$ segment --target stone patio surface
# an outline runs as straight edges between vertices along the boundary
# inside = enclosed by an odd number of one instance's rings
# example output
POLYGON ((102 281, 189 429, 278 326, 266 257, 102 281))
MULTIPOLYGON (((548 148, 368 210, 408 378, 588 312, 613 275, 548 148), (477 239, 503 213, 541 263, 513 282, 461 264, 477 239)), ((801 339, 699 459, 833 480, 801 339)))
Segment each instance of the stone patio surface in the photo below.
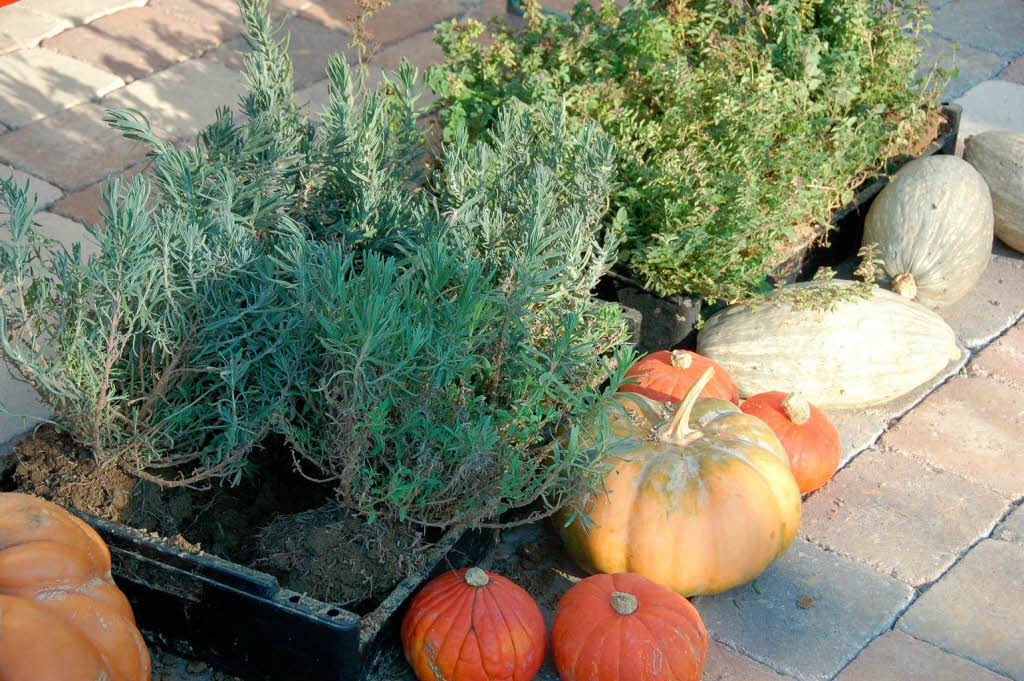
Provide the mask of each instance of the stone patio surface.
MULTIPOLYGON (((751 584, 721 595, 694 600, 713 638, 704 677, 708 681, 992 681, 1024 678, 1024 329, 1024 257, 997 243, 982 282, 963 300, 941 312, 957 333, 964 353, 934 380, 898 401, 877 408, 833 414, 844 440, 843 467, 832 482, 806 500, 800 537, 788 553, 751 584)), ((144 148, 111 132, 102 121, 104 109, 133 107, 146 111, 159 133, 185 142, 213 118, 216 106, 239 98, 240 21, 233 0, 23 0, 0 10, 0 175, 27 182, 38 196, 40 228, 64 243, 88 239, 80 222, 97 222, 102 189, 109 177, 145 172, 144 148)), ((957 61, 959 72, 947 86, 946 96, 964 107, 961 138, 989 129, 1024 130, 1024 0, 931 0, 933 27, 919 73, 957 61)), ((288 26, 300 101, 322 102, 326 92, 322 71, 330 52, 352 56, 349 14, 356 0, 274 0, 275 14, 288 26)), ((370 68, 391 68, 405 55, 421 70, 441 57, 431 35, 434 23, 456 17, 505 15, 505 0, 396 0, 369 24, 380 45, 370 68)), ((484 564, 522 579, 550 617, 558 597, 581 574, 564 560, 544 527, 527 527, 508 533, 484 564)), ((0 402, 17 415, 0 415, 0 450, 45 411, 30 389, 0 369, 0 402)), ((228 678, 207 666, 157 652, 155 681, 228 678)), ((391 654, 373 674, 378 679, 409 677, 399 655, 391 654)), ((562 10, 572 4, 563 0, 550 5, 562 10)), ((541 678, 556 678, 548 665, 541 678)))

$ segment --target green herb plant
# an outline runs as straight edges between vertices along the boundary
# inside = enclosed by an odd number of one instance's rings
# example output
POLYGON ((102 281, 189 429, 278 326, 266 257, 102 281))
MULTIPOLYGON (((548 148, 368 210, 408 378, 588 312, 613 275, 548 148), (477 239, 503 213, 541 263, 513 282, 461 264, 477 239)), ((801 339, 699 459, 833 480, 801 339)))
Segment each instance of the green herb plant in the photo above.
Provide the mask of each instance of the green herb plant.
POLYGON ((474 19, 442 25, 436 37, 446 61, 430 70, 429 83, 442 97, 446 139, 477 138, 494 124, 497 110, 513 99, 540 106, 564 101, 572 125, 598 124, 618 145, 619 188, 612 194, 612 208, 627 213, 620 257, 645 285, 662 295, 686 293, 731 303, 770 290, 767 276, 793 252, 819 236, 834 210, 850 200, 857 185, 920 139, 934 110, 941 72, 913 79, 920 52, 915 39, 925 29, 926 3, 906 0, 634 0, 621 9, 611 0, 577 3, 569 20, 541 12, 537 0, 523 0, 526 24, 521 30, 489 29, 474 19))
POLYGON ((91 255, 46 240, 34 228, 34 205, 25 188, 0 180, 0 222, 12 235, 0 244, 0 356, 52 406, 56 426, 92 451, 97 461, 167 485, 202 486, 258 474, 250 454, 271 441, 308 476, 334 486, 342 503, 370 518, 385 516, 436 527, 512 522, 503 514, 520 508, 515 522, 546 515, 598 489, 601 457, 612 444, 598 414, 618 387, 631 358, 623 349, 624 325, 616 309, 591 300, 589 291, 615 260, 622 224, 604 219, 614 185, 616 149, 595 125, 570 126, 563 108, 530 109, 512 104, 495 111, 495 129, 474 140, 456 135, 435 172, 427 173, 417 74, 406 62, 371 92, 338 56, 327 67, 330 102, 315 118, 296 106, 286 43, 268 20, 268 0, 242 0, 250 51, 244 63, 243 121, 225 107, 190 147, 179 148, 158 137, 140 111, 109 112, 109 124, 150 147, 149 172, 126 185, 115 182, 107 190, 101 224, 88 228, 97 248, 91 255))

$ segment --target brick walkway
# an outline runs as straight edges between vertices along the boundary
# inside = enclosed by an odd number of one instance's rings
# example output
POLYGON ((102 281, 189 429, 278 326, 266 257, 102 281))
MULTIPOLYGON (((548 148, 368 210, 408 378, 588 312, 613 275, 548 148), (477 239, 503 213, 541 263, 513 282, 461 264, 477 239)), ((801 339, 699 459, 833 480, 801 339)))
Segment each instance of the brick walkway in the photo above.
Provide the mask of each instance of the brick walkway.
MULTIPOLYGON (((833 481, 806 501, 800 539, 788 553, 750 586, 695 601, 714 639, 705 675, 707 681, 825 680, 850 681, 1024 681, 1024 406, 1024 258, 997 245, 984 280, 963 300, 942 313, 958 333, 964 352, 937 379, 905 398, 879 408, 834 414, 844 440, 844 467, 833 481)), ((213 117, 216 105, 237 99, 241 89, 237 75, 240 24, 233 0, 24 0, 0 10, 0 174, 30 180, 44 209, 38 218, 44 231, 66 242, 83 238, 79 220, 97 221, 100 192, 108 176, 143 172, 143 149, 109 131, 101 120, 103 109, 130 106, 145 110, 160 133, 185 141, 213 117)), ((960 71, 946 93, 964 106, 963 136, 987 129, 1024 130, 1024 0, 930 0, 936 15, 924 62, 946 64, 957 44, 960 71)), ((355 0, 275 0, 275 10, 291 32, 299 101, 324 101, 323 68, 331 52, 349 53, 350 28, 345 19, 355 0)), ((403 55, 422 68, 440 56, 431 39, 433 23, 469 13, 479 17, 503 13, 505 0, 395 0, 370 27, 382 44, 374 64, 393 67, 403 55)), ((550 606, 577 575, 550 550, 526 566, 540 580, 529 587, 550 606)), ((487 562, 511 567, 536 553, 530 547, 548 541, 542 527, 511 532, 487 562)), ((161 654, 156 681, 220 678, 214 671, 161 654)), ((15 412, 42 416, 43 410, 21 385, 0 374, 0 402, 15 412)), ((0 446, 25 427, 20 419, 0 415, 0 446)), ((397 661, 375 674, 380 679, 407 676, 397 661)))

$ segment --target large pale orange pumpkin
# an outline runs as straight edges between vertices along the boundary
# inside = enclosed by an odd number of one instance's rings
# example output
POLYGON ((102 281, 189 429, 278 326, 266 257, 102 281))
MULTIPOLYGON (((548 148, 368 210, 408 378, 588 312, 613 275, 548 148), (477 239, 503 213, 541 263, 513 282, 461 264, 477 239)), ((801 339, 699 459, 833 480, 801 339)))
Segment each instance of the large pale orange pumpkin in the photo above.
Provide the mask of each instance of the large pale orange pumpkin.
POLYGON ((559 602, 551 635, 554 661, 562 681, 700 681, 709 639, 697 610, 682 596, 637 574, 627 574, 595 575, 583 580, 568 590, 559 602))
POLYGON ((737 387, 725 369, 714 361, 697 353, 686 350, 663 350, 646 355, 631 366, 625 375, 631 382, 623 385, 619 391, 637 393, 658 401, 669 402, 680 402, 693 385, 709 367, 714 368, 714 375, 701 393, 701 397, 722 399, 736 403, 740 401, 737 387))
POLYGON ((405 656, 420 681, 531 681, 542 664, 546 649, 546 630, 541 611, 527 592, 506 578, 476 567, 448 572, 431 581, 413 599, 402 623, 401 638, 405 656))
POLYGON ((32 496, 16 493, 0 493, 0 678, 4 681, 146 681, 150 680, 150 658, 127 601, 112 579, 110 556, 105 544, 88 525, 54 504, 32 496))
POLYGON ((741 404, 741 410, 745 413, 758 417, 771 428, 785 448, 789 457, 790 466, 802 494, 821 488, 838 469, 841 451, 840 437, 837 429, 825 413, 798 394, 773 391, 752 396, 741 404))
POLYGON ((766 424, 727 401, 697 398, 715 370, 709 368, 672 415, 666 405, 635 394, 618 393, 618 408, 606 412, 612 434, 621 440, 621 446, 603 462, 610 468, 603 481, 606 492, 598 494, 582 507, 592 524, 573 521, 564 512, 556 525, 569 553, 587 571, 608 573, 637 572, 686 596, 718 593, 752 580, 785 551, 795 537, 801 516, 801 497, 782 445, 766 424))

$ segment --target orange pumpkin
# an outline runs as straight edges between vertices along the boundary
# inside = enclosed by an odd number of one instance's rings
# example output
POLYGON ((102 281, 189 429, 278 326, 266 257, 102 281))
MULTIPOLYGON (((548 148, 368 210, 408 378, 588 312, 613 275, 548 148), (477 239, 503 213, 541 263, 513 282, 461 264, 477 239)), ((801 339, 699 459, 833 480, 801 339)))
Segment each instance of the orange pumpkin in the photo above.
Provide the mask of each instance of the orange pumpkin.
POLYGON ((752 396, 741 404, 741 410, 762 420, 771 428, 787 451, 792 471, 802 494, 813 491, 824 485, 837 470, 841 452, 840 437, 837 429, 824 412, 796 393, 790 394, 774 391, 752 396))
POLYGON ((402 624, 401 637, 405 656, 420 681, 531 681, 542 664, 546 649, 546 629, 540 609, 527 592, 506 578, 474 567, 446 573, 428 583, 413 600, 402 624))
POLYGON ((700 681, 709 639, 697 610, 682 596, 637 574, 625 573, 612 575, 595 575, 580 582, 568 590, 559 602, 551 635, 554 661, 562 681, 700 681))
POLYGON ((626 378, 633 381, 622 386, 619 392, 633 392, 661 402, 680 402, 703 373, 710 367, 714 369, 714 376, 701 393, 701 397, 726 400, 739 403, 739 393, 737 387, 725 369, 715 361, 694 352, 683 350, 664 350, 652 353, 635 362, 626 373, 626 378))
POLYGON ((592 522, 589 526, 572 520, 571 509, 563 511, 555 524, 569 554, 587 571, 608 573, 637 572, 686 596, 718 593, 752 580, 786 550, 795 537, 801 516, 801 495, 789 467, 787 454, 773 432, 759 419, 742 413, 736 405, 723 400, 697 398, 715 370, 709 368, 672 415, 665 404, 634 394, 617 394, 618 403, 604 412, 613 437, 621 443, 603 462, 608 471, 603 480, 603 492, 576 504, 592 522))
POLYGON ((38 498, 18 493, 0 493, 0 670, 0 679, 7 681, 149 681, 151 672, 149 655, 126 598, 112 581, 110 555, 104 543, 88 525, 58 506, 38 498))

